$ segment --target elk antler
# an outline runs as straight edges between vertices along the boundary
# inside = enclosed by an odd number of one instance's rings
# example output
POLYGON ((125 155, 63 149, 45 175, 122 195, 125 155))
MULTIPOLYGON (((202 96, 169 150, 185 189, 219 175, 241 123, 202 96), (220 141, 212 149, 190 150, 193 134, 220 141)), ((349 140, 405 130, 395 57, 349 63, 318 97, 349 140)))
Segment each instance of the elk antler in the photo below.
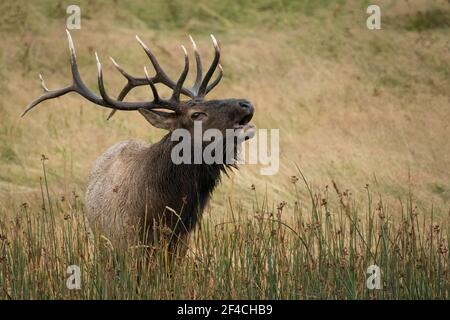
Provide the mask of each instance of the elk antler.
MULTIPOLYGON (((211 36, 215 50, 215 56, 208 72, 202 82, 202 64, 200 55, 196 44, 192 37, 189 35, 194 51, 196 60, 197 72, 195 83, 191 90, 182 86, 180 93, 188 96, 193 99, 203 99, 220 81, 223 75, 223 69, 219 62, 220 58, 220 49, 214 36, 211 33, 211 36), (216 79, 207 87, 206 87, 212 75, 217 67, 219 68, 219 73, 216 79)), ((155 56, 140 38, 136 36, 137 40, 144 50, 149 58, 157 74, 149 79, 154 84, 161 83, 174 90, 175 84, 167 75, 161 67, 155 56)), ((119 94, 118 99, 121 102, 131 90, 136 87, 148 84, 147 78, 140 78, 132 76, 121 68, 112 58, 110 58, 117 69, 128 81, 119 94)), ((106 119, 110 119, 114 115, 117 110, 113 110, 106 119)))
POLYGON ((223 73, 222 67, 218 64, 220 56, 219 48, 216 39, 211 35, 215 49, 215 55, 212 65, 200 85, 201 73, 201 60, 195 42, 191 39, 194 47, 197 65, 197 76, 193 89, 186 89, 183 85, 189 70, 189 60, 187 50, 182 46, 185 57, 185 64, 184 69, 176 83, 172 81, 163 70, 153 54, 143 42, 136 35, 136 38, 144 49, 150 60, 156 72, 155 76, 150 78, 145 68, 146 78, 140 78, 133 77, 120 67, 113 58, 109 58, 118 70, 128 81, 127 85, 123 88, 119 95, 117 100, 110 98, 106 92, 103 81, 102 67, 97 54, 95 53, 98 71, 98 85, 101 97, 99 97, 95 94, 83 83, 78 69, 75 50, 71 36, 68 30, 66 29, 71 57, 70 61, 72 76, 72 84, 63 88, 55 90, 49 90, 46 85, 41 74, 39 75, 44 94, 32 101, 26 108, 21 116, 25 114, 43 101, 59 97, 70 92, 76 92, 88 100, 96 104, 113 110, 108 119, 113 115, 116 110, 122 110, 126 111, 137 110, 141 108, 147 109, 164 108, 177 112, 179 110, 180 94, 186 95, 193 99, 203 99, 206 94, 215 87, 222 77, 223 73), (130 90, 137 86, 150 85, 153 95, 153 100, 142 102, 125 102, 123 100, 130 90), (167 86, 173 90, 171 98, 167 100, 161 99, 158 94, 155 85, 157 83, 161 83, 167 86), (209 81, 217 66, 219 66, 219 76, 207 87, 209 81))

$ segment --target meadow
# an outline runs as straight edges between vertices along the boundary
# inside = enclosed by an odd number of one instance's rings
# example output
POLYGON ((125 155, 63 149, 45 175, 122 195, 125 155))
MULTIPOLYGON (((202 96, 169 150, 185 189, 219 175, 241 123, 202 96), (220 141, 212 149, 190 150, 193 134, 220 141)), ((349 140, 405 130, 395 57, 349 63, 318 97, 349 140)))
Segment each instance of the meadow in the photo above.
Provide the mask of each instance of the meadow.
MULTIPOLYGON (((367 30, 367 1, 287 0, 232 1, 200 0, 194 4, 184 1, 79 1, 82 12, 81 30, 72 31, 81 73, 89 86, 97 91, 94 50, 103 58, 105 79, 109 92, 119 92, 124 80, 106 60, 111 56, 133 74, 140 75, 148 60, 134 38, 137 33, 149 45, 172 76, 182 69, 180 43, 189 47, 188 33, 195 38, 202 54, 211 59, 213 50, 208 34, 214 33, 221 45, 225 77, 210 98, 244 97, 254 102, 256 127, 280 129, 280 170, 275 176, 260 176, 259 165, 246 165, 224 178, 191 238, 185 259, 171 260, 165 250, 158 250, 150 264, 145 259, 146 246, 131 244, 127 250, 115 248, 106 238, 91 231, 84 218, 84 193, 89 169, 97 157, 113 143, 134 137, 156 142, 166 133, 148 125, 138 113, 120 112, 107 121, 107 113, 74 94, 46 103, 20 119, 24 107, 40 93, 38 73, 42 73, 50 90, 70 83, 69 59, 65 31, 67 1, 2 1, 1 5, 0 42, 0 299, 213 299, 450 299, 449 251, 450 185, 450 41, 450 3, 446 1, 373 1, 382 9, 382 30, 367 30), (79 265, 82 272, 81 290, 67 290, 68 265, 79 265), (367 289, 368 266, 380 266, 382 289, 367 289)), ((139 88, 129 96, 131 100, 149 99, 147 88, 139 88)))

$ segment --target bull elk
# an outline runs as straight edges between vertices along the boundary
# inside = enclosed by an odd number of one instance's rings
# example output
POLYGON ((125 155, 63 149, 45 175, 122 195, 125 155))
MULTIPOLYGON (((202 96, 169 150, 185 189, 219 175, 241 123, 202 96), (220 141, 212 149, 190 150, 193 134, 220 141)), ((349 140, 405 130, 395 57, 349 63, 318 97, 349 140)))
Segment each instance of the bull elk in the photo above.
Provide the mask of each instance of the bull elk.
POLYGON ((174 164, 171 158, 171 151, 175 143, 170 136, 175 129, 182 128, 192 132, 196 122, 201 122, 203 131, 212 128, 220 130, 225 135, 226 130, 254 131, 254 126, 249 123, 254 113, 253 105, 244 99, 205 100, 205 96, 218 84, 224 74, 220 62, 220 50, 216 39, 211 35, 215 51, 212 63, 204 77, 202 75, 202 62, 195 41, 190 37, 194 51, 196 63, 196 75, 193 87, 185 87, 184 83, 189 70, 189 60, 187 50, 182 46, 184 54, 184 69, 176 82, 170 79, 148 47, 136 36, 137 40, 144 50, 155 70, 155 75, 151 78, 144 67, 145 77, 135 77, 129 74, 111 58, 113 65, 128 80, 116 100, 107 94, 103 81, 102 67, 96 52, 100 97, 91 91, 82 80, 78 69, 75 50, 70 33, 67 31, 71 60, 72 85, 56 90, 48 90, 40 74, 41 84, 45 92, 27 106, 22 116, 45 100, 56 98, 71 92, 75 92, 96 105, 112 109, 108 119, 118 110, 127 111, 138 111, 152 126, 169 131, 159 142, 152 145, 140 140, 128 140, 115 144, 96 160, 89 177, 86 194, 86 210, 89 223, 107 236, 122 239, 129 239, 136 229, 148 245, 161 240, 161 233, 156 234, 156 230, 161 230, 161 226, 171 234, 169 246, 176 249, 181 242, 185 242, 190 231, 194 228, 220 179, 222 173, 227 173, 227 169, 235 164, 224 163, 174 164), (153 101, 135 102, 122 101, 134 87, 148 85, 153 95, 153 101), (155 86, 158 82, 173 90, 170 99, 161 98, 155 86), (210 81, 216 70, 218 74, 214 81, 210 81), (190 98, 182 100, 181 95, 190 98))

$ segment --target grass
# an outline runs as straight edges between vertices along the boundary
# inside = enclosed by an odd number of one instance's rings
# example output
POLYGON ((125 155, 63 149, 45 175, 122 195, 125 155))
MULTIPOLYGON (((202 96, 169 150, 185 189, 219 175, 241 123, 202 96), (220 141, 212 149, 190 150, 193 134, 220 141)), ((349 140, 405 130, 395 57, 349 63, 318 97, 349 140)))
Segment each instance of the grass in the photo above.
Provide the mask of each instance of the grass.
POLYGON ((253 208, 249 211, 233 202, 220 221, 204 220, 193 234, 186 257, 172 259, 162 244, 148 262, 145 244, 133 243, 126 247, 114 248, 107 238, 91 231, 87 225, 80 196, 74 194, 59 199, 50 193, 46 173, 46 158, 42 158, 43 176, 41 180, 41 207, 33 207, 24 202, 15 216, 10 219, 0 218, 0 298, 7 299, 432 299, 448 299, 450 292, 448 227, 434 221, 435 207, 429 212, 420 212, 414 203, 412 194, 402 202, 402 212, 390 212, 390 207, 380 198, 374 199, 370 187, 366 187, 364 207, 357 205, 349 191, 341 191, 334 181, 332 187, 314 192, 301 172, 291 180, 293 194, 304 188, 310 195, 310 203, 303 203, 299 198, 292 207, 283 202, 271 206, 269 197, 254 189, 253 208), (382 288, 378 290, 367 290, 367 268, 374 264, 380 267, 382 288), (69 291, 65 284, 69 276, 66 271, 71 264, 81 268, 81 289, 69 291))
MULTIPOLYGON (((28 102, 41 93, 37 75, 42 72, 50 89, 66 85, 71 80, 64 30, 68 1, 1 1, 0 44, 0 235, 1 298, 181 298, 315 298, 449 298, 448 247, 450 173, 449 169, 450 59, 448 52, 450 4, 445 0, 375 1, 382 9, 382 30, 368 31, 365 24, 367 1, 260 0, 256 1, 196 1, 196 5, 181 5, 182 1, 120 1, 113 5, 108 1, 79 1, 82 11, 82 30, 72 31, 81 73, 89 86, 96 90, 95 50, 102 59, 108 92, 118 92, 124 81, 106 61, 109 54, 134 75, 142 75, 142 67, 149 63, 133 36, 138 33, 153 50, 168 73, 175 78, 182 68, 180 43, 189 46, 187 35, 192 33, 207 61, 213 55, 209 35, 213 32, 220 41, 225 77, 210 98, 245 97, 256 105, 254 121, 259 128, 280 128, 280 172, 274 176, 260 176, 258 166, 246 165, 219 186, 199 228, 192 234, 188 256, 176 263, 168 262, 163 249, 148 266, 144 262, 144 249, 112 249, 105 239, 90 234, 84 222, 83 196, 89 170, 95 159, 114 143, 135 137, 156 143, 164 133, 147 125, 140 115, 122 112, 106 122, 107 113, 73 94, 44 104, 22 119, 18 116, 28 102), (367 267, 375 262, 383 270, 383 290, 369 291, 365 286, 367 267), (65 285, 66 269, 71 263, 82 266, 82 291, 68 291, 65 285), (310 182, 292 184, 292 176, 301 176, 293 164, 298 162, 310 182), (49 159, 44 177, 39 159, 45 153, 49 159), (137 269, 149 268, 138 281, 137 269), (336 181, 343 192, 336 192, 331 181, 336 181)), ((129 99, 148 100, 148 90, 136 90, 129 99)))
POLYGON ((424 31, 432 29, 446 29, 450 28, 450 17, 446 11, 436 8, 423 12, 419 10, 419 11, 411 16, 407 15, 404 17, 400 17, 399 22, 401 22, 400 26, 404 27, 406 30, 413 31, 424 31))
MULTIPOLYGON (((175 77, 181 68, 179 42, 189 45, 186 35, 192 33, 206 58, 212 57, 209 33, 214 32, 222 44, 225 78, 211 97, 245 97, 256 104, 255 124, 262 128, 279 128, 282 151, 280 174, 275 177, 261 177, 257 167, 245 167, 243 175, 224 183, 213 203, 224 208, 228 195, 251 184, 268 184, 268 193, 288 199, 289 176, 293 174, 290 165, 293 161, 301 164, 314 182, 323 185, 336 178, 349 188, 356 190, 368 182, 380 193, 395 189, 402 193, 409 169, 420 183, 415 183, 417 196, 425 202, 431 201, 442 206, 448 206, 427 187, 440 179, 449 187, 448 158, 449 146, 445 139, 450 133, 445 120, 449 118, 448 95, 450 62, 446 49, 448 28, 436 28, 419 32, 390 24, 395 17, 415 13, 416 9, 405 2, 383 5, 383 29, 379 32, 369 32, 365 27, 364 2, 300 1, 265 1, 243 2, 200 1, 200 6, 174 6, 176 19, 168 13, 170 5, 162 1, 119 3, 113 6, 104 1, 82 2, 82 29, 73 33, 81 72, 89 86, 96 90, 94 51, 98 52, 104 64, 106 84, 110 92, 118 92, 124 81, 106 61, 110 54, 133 74, 140 75, 147 59, 134 40, 134 35, 139 34, 153 49, 171 76, 175 77), (378 183, 371 177, 375 175, 387 183, 378 183), (211 18, 202 7, 217 17, 211 18)), ((0 170, 14 176, 14 181, 26 183, 4 183, 0 185, 0 198, 15 197, 19 204, 27 199, 9 193, 18 188, 29 188, 38 191, 39 166, 35 162, 43 152, 53 160, 55 171, 62 175, 70 154, 72 173, 63 180, 52 180, 55 189, 63 189, 69 178, 82 190, 92 163, 107 147, 121 140, 132 138, 142 138, 155 142, 162 136, 162 132, 148 126, 137 114, 121 113, 107 123, 106 112, 73 95, 47 103, 20 120, 18 116, 26 104, 40 93, 37 74, 42 72, 49 87, 56 88, 69 82, 68 56, 63 27, 65 22, 65 2, 37 1, 30 6, 20 1, 2 3, 5 19, 0 26, 2 45, 0 57, 0 81, 4 89, 0 94, 0 116, 5 120, 0 125, 0 137, 5 161, 0 161, 0 170)), ((148 98, 148 90, 137 90, 131 99, 140 100, 148 98)), ((428 9, 447 12, 448 4, 437 2, 428 9)), ((416 8, 424 13, 428 7, 422 4, 416 8)))

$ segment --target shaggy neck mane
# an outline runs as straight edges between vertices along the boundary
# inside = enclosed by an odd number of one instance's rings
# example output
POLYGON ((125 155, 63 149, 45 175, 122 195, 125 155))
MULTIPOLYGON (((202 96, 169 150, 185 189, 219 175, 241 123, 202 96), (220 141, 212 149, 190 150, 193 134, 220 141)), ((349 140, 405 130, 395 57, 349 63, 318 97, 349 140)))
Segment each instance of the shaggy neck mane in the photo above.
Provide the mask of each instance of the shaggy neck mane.
POLYGON ((170 141, 170 132, 158 142, 154 144, 149 148, 145 157, 145 167, 148 172, 153 172, 153 174, 147 181, 152 186, 151 190, 157 194, 152 197, 158 197, 158 202, 167 206, 176 211, 181 217, 183 224, 177 222, 178 218, 169 212, 165 208, 152 208, 160 212, 165 211, 165 215, 171 216, 170 221, 165 222, 175 227, 178 231, 183 232, 189 231, 193 228, 200 217, 205 206, 210 198, 211 194, 216 186, 220 181, 221 173, 226 171, 228 166, 220 164, 174 164, 171 158, 171 153, 172 149, 178 142, 170 141))

